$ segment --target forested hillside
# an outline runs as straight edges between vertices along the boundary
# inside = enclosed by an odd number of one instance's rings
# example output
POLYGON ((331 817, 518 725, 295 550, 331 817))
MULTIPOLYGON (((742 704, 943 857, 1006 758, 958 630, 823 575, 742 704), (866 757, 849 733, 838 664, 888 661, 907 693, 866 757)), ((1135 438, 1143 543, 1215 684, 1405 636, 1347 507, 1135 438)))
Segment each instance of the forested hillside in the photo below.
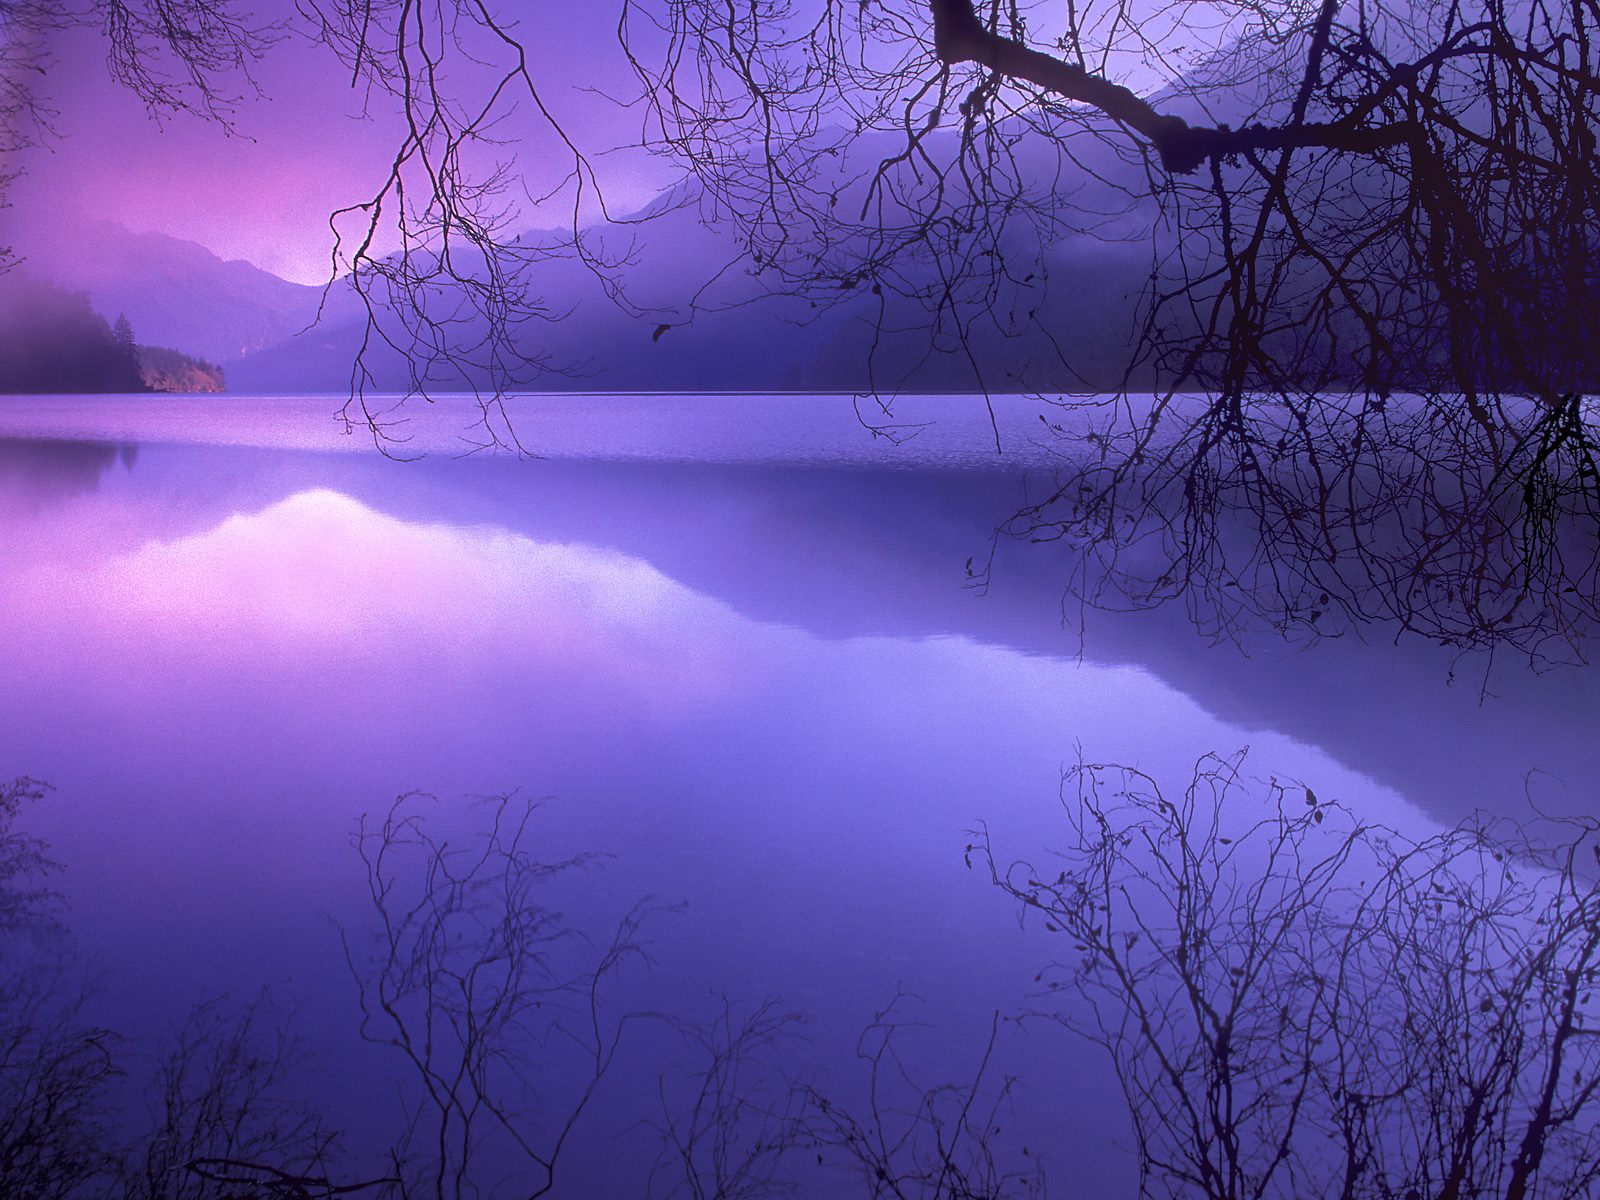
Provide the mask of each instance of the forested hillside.
POLYGON ((131 336, 118 337, 104 317, 94 312, 85 294, 67 291, 13 270, 0 277, 0 392, 128 392, 145 390, 131 336))
POLYGON ((0 393, 118 393, 151 391, 220 392, 225 387, 222 369, 172 349, 137 345, 131 324, 120 315, 113 324, 92 308, 89 297, 14 271, 0 275, 0 393))
POLYGON ((221 392, 226 390, 223 370, 216 365, 166 347, 138 345, 137 356, 143 384, 148 390, 160 392, 221 392))

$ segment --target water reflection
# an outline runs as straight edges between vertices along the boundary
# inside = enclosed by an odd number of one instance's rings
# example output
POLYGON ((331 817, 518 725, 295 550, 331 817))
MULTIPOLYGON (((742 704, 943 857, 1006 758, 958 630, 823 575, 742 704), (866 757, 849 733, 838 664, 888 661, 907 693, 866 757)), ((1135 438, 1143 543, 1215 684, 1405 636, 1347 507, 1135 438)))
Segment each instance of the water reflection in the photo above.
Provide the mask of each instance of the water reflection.
MULTIPOLYGON (((1007 474, 791 470, 779 467, 482 462, 395 464, 353 456, 148 446, 114 484, 12 524, 1 571, 0 761, 55 782, 59 795, 35 823, 68 864, 74 926, 114 985, 117 1023, 148 1032, 167 1027, 195 996, 287 986, 320 1047, 346 1049, 352 1034, 335 922, 359 927, 366 902, 347 842, 357 817, 416 787, 447 798, 517 789, 554 797, 540 812, 541 852, 557 857, 600 848, 616 857, 580 896, 584 911, 612 917, 644 894, 687 906, 650 935, 657 966, 634 998, 640 1006, 704 1008, 711 988, 807 1010, 818 1057, 845 1062, 862 1026, 900 987, 931 998, 932 1053, 963 1062, 996 1010, 1022 1004, 1038 971, 1040 947, 961 857, 976 819, 1005 845, 1050 846, 1057 776, 1078 752, 1181 780, 1205 752, 1250 745, 1252 772, 1306 781, 1367 816, 1418 830, 1470 803, 1505 801, 1532 766, 1584 779, 1597 749, 1580 736, 1592 681, 1577 673, 1545 693, 1514 679, 1492 703, 1440 686, 1444 660, 1422 650, 1334 643, 1307 654, 1247 660, 1193 643, 1180 614, 1098 623, 1082 643, 1061 624, 1052 564, 1010 552, 997 558, 986 594, 963 587, 964 567, 1026 480, 1007 474)), ((1126 1179, 1127 1162, 1103 1151, 1118 1128, 1082 1081, 1107 1082, 1099 1065, 1075 1056, 1067 1073, 1035 1081, 1049 1099, 1024 1132, 1099 1185, 1126 1179)), ((350 1113, 370 1104, 370 1079, 350 1069, 324 1085, 330 1101, 350 1113)), ((619 1155, 591 1147, 588 1178, 607 1178, 619 1155)))
POLYGON ((132 443, 81 442, 0 437, 0 512, 13 514, 30 513, 65 498, 96 491, 105 472, 119 464, 129 470, 137 460, 138 446, 132 443))
POLYGON ((88 511, 8 527, 0 537, 28 537, 55 552, 93 529, 93 552, 155 536, 170 539, 212 528, 232 512, 256 512, 297 493, 326 487, 402 520, 492 526, 542 540, 609 548, 652 565, 661 573, 752 618, 805 628, 826 637, 955 635, 1053 657, 1139 665, 1237 726, 1271 728, 1329 751, 1450 820, 1482 807, 1522 812, 1525 780, 1535 770, 1541 804, 1590 811, 1583 785, 1600 767, 1587 716, 1600 702, 1594 671, 1570 670, 1539 677, 1515 665, 1488 671, 1490 659, 1457 660, 1449 650, 1410 639, 1392 643, 1377 628, 1298 651, 1269 638, 1248 645, 1246 655, 1196 639, 1186 615, 1174 608, 1126 616, 1093 614, 1085 631, 1062 617, 1063 562, 1052 549, 1000 542, 984 589, 969 587, 963 564, 989 555, 994 526, 1034 486, 1031 477, 1004 473, 829 470, 747 466, 496 462, 394 464, 351 456, 151 447, 149 469, 121 478, 116 496, 88 511))

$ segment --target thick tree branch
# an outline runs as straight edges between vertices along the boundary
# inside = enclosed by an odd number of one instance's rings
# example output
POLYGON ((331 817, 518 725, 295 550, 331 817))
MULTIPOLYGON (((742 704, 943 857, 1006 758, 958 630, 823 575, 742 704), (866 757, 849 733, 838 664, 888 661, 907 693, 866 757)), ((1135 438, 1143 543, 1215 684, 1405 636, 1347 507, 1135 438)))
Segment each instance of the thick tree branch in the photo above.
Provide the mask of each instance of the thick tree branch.
POLYGON ((1296 123, 1279 127, 1256 124, 1241 128, 1192 126, 1179 117, 1163 114, 1129 89, 986 29, 968 0, 929 0, 934 20, 936 55, 948 66, 970 61, 1010 78, 1026 81, 1062 98, 1092 106, 1151 140, 1166 171, 1177 174, 1191 173, 1206 162, 1246 153, 1317 147, 1353 153, 1369 153, 1406 144, 1416 132, 1409 121, 1374 127, 1347 120, 1335 123, 1296 123))

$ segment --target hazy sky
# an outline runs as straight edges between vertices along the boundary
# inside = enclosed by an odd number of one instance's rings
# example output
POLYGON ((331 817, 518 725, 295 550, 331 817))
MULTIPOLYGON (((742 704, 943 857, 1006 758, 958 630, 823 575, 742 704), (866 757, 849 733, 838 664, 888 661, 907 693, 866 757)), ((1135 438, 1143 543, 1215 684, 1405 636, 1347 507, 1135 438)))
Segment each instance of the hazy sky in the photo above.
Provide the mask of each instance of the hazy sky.
MULTIPOLYGON (((330 268, 329 212, 370 197, 390 162, 399 125, 392 107, 364 114, 365 95, 327 49, 308 40, 289 0, 262 0, 268 19, 275 13, 303 33, 286 35, 256 70, 259 99, 242 79, 232 136, 220 125, 181 115, 157 119, 108 76, 105 45, 98 29, 81 29, 55 36, 41 84, 43 99, 57 111, 54 139, 20 157, 24 175, 11 193, 18 219, 30 222, 65 210, 200 242, 225 258, 243 258, 296 281, 323 282, 330 268)), ((667 166, 640 153, 605 153, 639 138, 639 115, 607 97, 636 97, 638 86, 615 40, 619 5, 603 0, 518 0, 501 11, 528 13, 515 31, 529 52, 533 75, 547 106, 603 173, 611 210, 627 212, 642 206, 671 180, 667 166)), ((567 169, 567 159, 525 98, 495 131, 515 157, 515 174, 534 193, 546 192, 567 169)), ((1125 54, 1112 74, 1135 86, 1151 88, 1160 82, 1125 54)), ((1184 28, 1181 40, 1201 49, 1225 36, 1225 29, 1204 27, 1184 28)), ((562 224, 566 200, 524 218, 532 226, 562 224)), ((1175 20, 1155 0, 1141 21, 1147 34, 1175 20)), ((446 69, 445 90, 458 94, 484 84, 487 75, 450 77, 446 69)), ((1054 5, 1044 5, 1034 35, 1048 42, 1049 19, 1060 20, 1054 5)), ((1109 8, 1125 17, 1121 0, 1109 8)))
MULTIPOLYGON (((319 283, 328 272, 330 245, 327 217, 333 208, 368 196, 390 159, 393 115, 362 118, 362 96, 325 48, 287 39, 258 70, 262 99, 251 97, 238 104, 233 137, 219 126, 181 115, 158 121, 107 75, 104 45, 96 31, 80 30, 56 38, 42 92, 58 114, 48 146, 18 156, 25 173, 11 193, 19 220, 34 220, 64 210, 111 219, 138 231, 161 232, 198 241, 225 258, 243 258, 291 279, 319 283)), ((570 3, 558 6, 560 18, 523 32, 536 58, 538 77, 559 117, 591 147, 606 148, 627 140, 633 119, 605 98, 579 90, 585 84, 621 90, 626 75, 614 45, 612 6, 570 3)), ((653 196, 666 178, 656 164, 609 155, 598 162, 607 174, 611 200, 626 210, 653 196)), ((537 186, 558 163, 548 143, 533 139, 518 147, 517 169, 537 186)), ((511 119, 533 124, 524 110, 511 119)))

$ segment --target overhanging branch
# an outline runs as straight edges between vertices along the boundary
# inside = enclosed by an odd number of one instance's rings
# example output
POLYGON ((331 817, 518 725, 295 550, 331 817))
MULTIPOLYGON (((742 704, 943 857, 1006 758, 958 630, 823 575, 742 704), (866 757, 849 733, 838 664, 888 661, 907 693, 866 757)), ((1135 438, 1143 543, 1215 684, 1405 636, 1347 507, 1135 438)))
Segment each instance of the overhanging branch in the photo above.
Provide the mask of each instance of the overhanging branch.
POLYGON ((1163 114, 1130 89, 986 29, 968 0, 929 0, 934 21, 935 53, 947 65, 972 62, 1007 77, 1028 82, 1066 100, 1087 104, 1151 140, 1166 171, 1177 174, 1191 173, 1206 162, 1246 153, 1305 148, 1319 148, 1354 153, 1370 153, 1408 143, 1416 132, 1410 121, 1372 127, 1352 121, 1331 123, 1295 123, 1283 126, 1250 125, 1242 128, 1192 126, 1179 117, 1163 114))

